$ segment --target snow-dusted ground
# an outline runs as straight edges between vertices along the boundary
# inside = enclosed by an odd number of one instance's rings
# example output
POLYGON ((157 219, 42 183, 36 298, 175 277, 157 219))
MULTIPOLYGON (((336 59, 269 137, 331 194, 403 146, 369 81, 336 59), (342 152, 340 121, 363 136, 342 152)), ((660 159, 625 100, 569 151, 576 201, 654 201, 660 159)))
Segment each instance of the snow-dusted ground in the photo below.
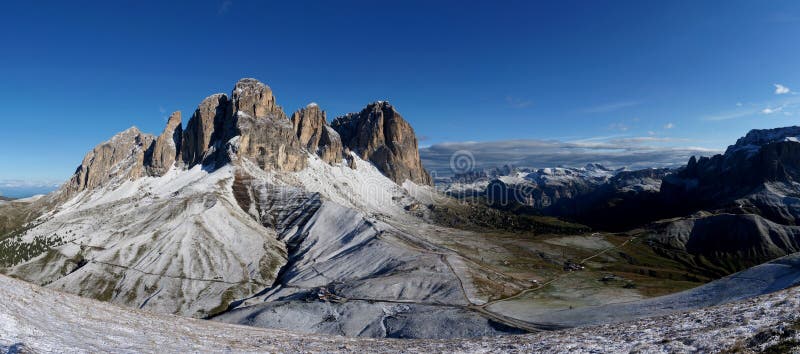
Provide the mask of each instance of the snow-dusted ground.
POLYGON ((431 338, 492 335, 518 331, 506 328, 499 328, 486 317, 465 307, 477 302, 486 302, 475 296, 469 271, 484 272, 471 264, 465 265, 457 253, 430 242, 431 232, 422 219, 410 215, 406 207, 415 203, 428 202, 437 195, 433 189, 408 182, 402 187, 385 177, 372 165, 354 157, 356 169, 341 164, 330 165, 312 156, 307 169, 296 173, 266 173, 245 163, 243 168, 254 178, 248 182, 255 186, 247 194, 256 198, 249 204, 257 206, 253 212, 257 215, 266 210, 277 217, 278 237, 289 246, 289 259, 274 287, 253 298, 247 299, 235 311, 213 318, 219 321, 306 332, 358 336, 431 338), (308 302, 308 298, 316 298, 321 287, 348 300, 347 304, 308 302), (307 215, 303 223, 284 222, 279 219, 292 219, 294 215, 307 215))
MULTIPOLYGON (((527 309, 513 313, 503 310, 504 306, 513 309, 516 301, 500 302, 489 309, 531 322, 569 327, 619 323, 636 319, 713 306, 755 297, 800 285, 800 252, 743 271, 689 290, 669 295, 642 300, 623 302, 599 306, 526 314, 527 309)), ((518 302, 516 306, 524 306, 525 302, 518 302)))
POLYGON ((23 244, 44 240, 56 247, 29 261, 19 264, 7 270, 9 274, 49 287, 85 296, 158 312, 203 317, 225 309, 231 300, 252 295, 271 285, 286 257, 285 245, 276 239, 274 230, 267 229, 241 210, 230 192, 234 169, 229 165, 210 174, 198 166, 189 171, 173 169, 164 177, 129 180, 98 190, 80 193, 52 212, 38 219, 30 229, 18 238, 2 241, 23 244))
MULTIPOLYGON (((438 338, 455 335, 474 336, 508 333, 508 329, 497 329, 488 317, 465 307, 485 303, 490 293, 479 291, 473 281, 491 272, 474 263, 465 262, 457 252, 432 242, 434 234, 446 231, 425 222, 406 209, 421 202, 432 203, 438 195, 432 188, 406 183, 401 187, 381 174, 373 165, 354 157, 355 169, 343 164, 330 165, 311 155, 308 168, 296 173, 266 172, 244 160, 238 166, 228 165, 210 173, 199 166, 187 171, 175 167, 164 176, 115 181, 99 189, 82 192, 35 221, 24 233, 4 241, 6 248, 43 242, 52 249, 4 270, 8 274, 53 289, 149 311, 203 318, 221 313, 234 303, 238 312, 218 319, 224 321, 316 333, 438 338), (305 300, 316 295, 321 287, 353 301, 347 305, 308 306, 305 300), (263 314, 267 309, 275 314, 254 322, 247 313, 263 314), (429 317, 424 326, 416 319, 429 317)), ((483 283, 518 291, 533 284, 516 284, 503 278, 481 279, 483 283)))
POLYGON ((378 352, 433 353, 567 352, 572 353, 629 352, 665 353, 670 352, 716 352, 734 347, 759 350, 777 343, 800 339, 797 329, 800 318, 800 287, 721 306, 618 324, 524 335, 461 340, 383 340, 320 336, 246 327, 151 313, 113 305, 58 292, 0 275, 0 351, 20 350, 37 353, 61 352, 82 353, 106 352, 133 353, 166 352, 378 352))

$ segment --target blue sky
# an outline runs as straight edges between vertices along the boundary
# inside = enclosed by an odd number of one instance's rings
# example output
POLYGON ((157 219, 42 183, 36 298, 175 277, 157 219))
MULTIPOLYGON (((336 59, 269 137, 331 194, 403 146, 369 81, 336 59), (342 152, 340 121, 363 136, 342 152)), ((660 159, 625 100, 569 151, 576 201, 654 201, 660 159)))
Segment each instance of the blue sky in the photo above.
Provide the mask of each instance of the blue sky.
POLYGON ((699 148, 720 150, 750 129, 794 125, 800 115, 800 66, 800 1, 398 1, 383 3, 371 1, 308 1, 278 2, 234 0, 230 1, 10 2, 1 11, 0 100, 0 181, 59 181, 68 178, 90 148, 131 125, 159 134, 170 111, 182 110, 187 118, 202 99, 215 92, 229 92, 238 78, 255 77, 273 87, 278 101, 289 113, 313 100, 327 110, 330 117, 358 110, 370 101, 389 99, 414 126, 424 147, 458 142, 557 141, 562 143, 623 141, 653 149, 699 148))

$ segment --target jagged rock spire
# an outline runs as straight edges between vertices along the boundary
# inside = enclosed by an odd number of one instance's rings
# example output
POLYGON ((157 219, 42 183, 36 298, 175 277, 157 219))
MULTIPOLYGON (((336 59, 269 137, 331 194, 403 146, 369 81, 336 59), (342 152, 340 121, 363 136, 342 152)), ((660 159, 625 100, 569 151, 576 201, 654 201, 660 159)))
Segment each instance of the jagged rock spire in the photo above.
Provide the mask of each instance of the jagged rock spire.
POLYGON ((339 163, 342 159, 342 143, 339 134, 328 125, 325 111, 321 110, 317 104, 312 103, 302 109, 295 112, 292 116, 291 120, 293 124, 294 130, 301 144, 310 152, 315 153, 328 163, 339 163))
POLYGON ((384 174, 399 184, 404 183, 407 179, 419 184, 432 185, 432 179, 422 165, 419 154, 417 138, 412 127, 388 102, 382 101, 370 104, 358 113, 352 113, 334 120, 331 126, 340 134, 344 146, 358 154, 362 159, 370 161, 384 174))
POLYGON ((160 176, 166 173, 176 162, 180 156, 183 137, 181 114, 180 110, 172 113, 164 130, 155 142, 152 148, 146 157, 145 164, 148 168, 148 174, 154 176, 160 176))
POLYGON ((236 85, 233 92, 229 113, 226 118, 225 141, 231 141, 234 137, 239 137, 235 144, 229 146, 231 157, 249 159, 265 170, 298 171, 305 168, 307 161, 306 156, 291 124, 281 107, 277 105, 271 89, 266 85, 254 79, 242 79, 236 85))

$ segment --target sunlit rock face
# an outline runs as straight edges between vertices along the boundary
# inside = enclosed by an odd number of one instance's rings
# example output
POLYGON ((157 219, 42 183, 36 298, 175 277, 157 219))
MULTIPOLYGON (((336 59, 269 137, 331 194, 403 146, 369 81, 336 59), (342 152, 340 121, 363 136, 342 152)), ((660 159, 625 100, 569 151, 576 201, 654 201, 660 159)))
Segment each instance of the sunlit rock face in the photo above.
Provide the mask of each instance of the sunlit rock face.
POLYGON ((296 134, 301 144, 310 152, 317 154, 320 158, 329 163, 338 163, 342 161, 342 144, 340 135, 328 125, 325 112, 321 110, 319 106, 312 103, 306 107, 295 112, 292 116, 291 120, 296 134))
POLYGON ((363 159, 372 162, 389 178, 400 184, 408 180, 425 185, 432 185, 432 178, 423 167, 419 156, 417 139, 413 129, 410 125, 395 109, 390 103, 381 101, 370 104, 358 113, 352 113, 338 118, 333 121, 332 126, 340 135, 344 146, 358 155, 363 159))

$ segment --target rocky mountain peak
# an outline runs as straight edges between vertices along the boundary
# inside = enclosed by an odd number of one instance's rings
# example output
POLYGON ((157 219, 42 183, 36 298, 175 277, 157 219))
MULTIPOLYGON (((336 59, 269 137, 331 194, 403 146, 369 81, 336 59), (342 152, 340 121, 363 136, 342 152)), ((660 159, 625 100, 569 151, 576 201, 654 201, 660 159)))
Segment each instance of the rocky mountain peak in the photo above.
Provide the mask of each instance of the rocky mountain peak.
POLYGON ((228 154, 235 158, 247 158, 265 170, 298 171, 304 168, 307 162, 306 155, 292 124, 288 119, 281 107, 277 105, 271 89, 266 85, 254 79, 242 79, 236 85, 232 94, 231 105, 225 120, 224 139, 225 143, 238 136, 238 141, 233 145, 228 146, 229 150, 228 154))
POLYGON ((238 80, 232 94, 232 99, 234 106, 234 110, 240 114, 245 114, 255 118, 260 118, 270 116, 274 116, 277 118, 286 118, 282 109, 276 104, 274 95, 270 87, 255 79, 249 78, 238 80))
POLYGON ((173 166, 180 156, 183 137, 182 123, 180 110, 172 113, 163 132, 157 139, 146 155, 145 163, 148 167, 148 175, 159 176, 164 174, 173 166))
POLYGON ((174 166, 189 168, 201 164, 214 168, 246 159, 268 171, 299 171, 307 166, 308 153, 316 154, 329 163, 340 163, 346 151, 354 151, 362 158, 373 163, 388 177, 401 185, 406 179, 422 184, 433 184, 430 175, 424 170, 419 157, 418 144, 414 131, 389 102, 381 101, 369 104, 361 112, 349 114, 336 120, 332 126, 328 124, 325 112, 316 104, 312 103, 294 113, 290 120, 278 104, 270 87, 254 79, 247 78, 238 81, 230 95, 220 93, 209 96, 200 103, 183 129, 181 112, 176 112, 171 115, 162 133, 157 137, 143 133, 134 127, 121 132, 107 142, 99 145, 88 154, 65 189, 72 193, 103 186, 108 183, 147 176, 162 176, 174 166))
POLYGON ((113 180, 135 179, 145 175, 144 163, 146 154, 155 140, 154 136, 142 133, 138 128, 132 127, 117 134, 109 140, 98 145, 86 155, 72 177, 62 188, 69 195, 85 190, 102 186, 113 180))
POLYGON ((331 163, 337 163, 342 161, 342 143, 339 134, 328 125, 325 112, 321 110, 317 104, 311 103, 304 108, 295 112, 292 116, 291 120, 296 134, 301 144, 310 152, 315 153, 321 157, 324 161, 331 163))
POLYGON ((418 150, 418 142, 413 129, 407 121, 401 116, 389 102, 379 101, 370 104, 358 113, 351 113, 333 120, 332 127, 340 134, 344 146, 357 154, 363 159, 371 162, 389 178, 400 184, 407 180, 426 185, 432 185, 432 179, 421 163, 418 150))

